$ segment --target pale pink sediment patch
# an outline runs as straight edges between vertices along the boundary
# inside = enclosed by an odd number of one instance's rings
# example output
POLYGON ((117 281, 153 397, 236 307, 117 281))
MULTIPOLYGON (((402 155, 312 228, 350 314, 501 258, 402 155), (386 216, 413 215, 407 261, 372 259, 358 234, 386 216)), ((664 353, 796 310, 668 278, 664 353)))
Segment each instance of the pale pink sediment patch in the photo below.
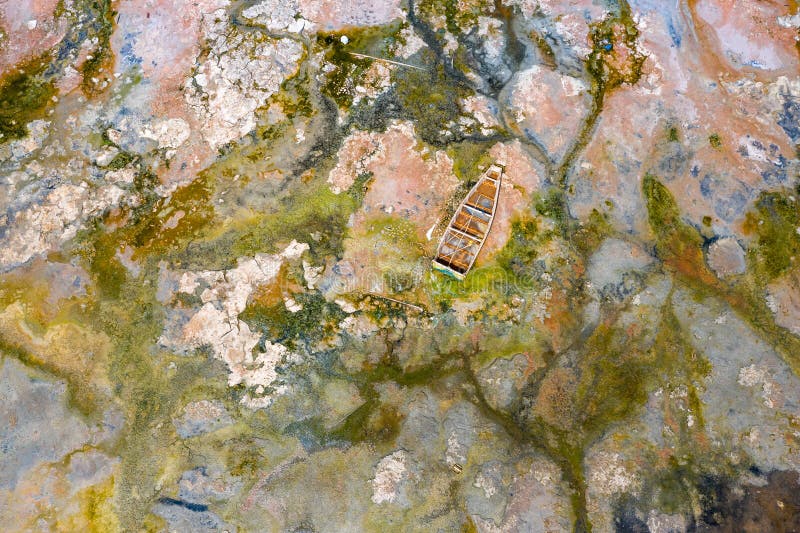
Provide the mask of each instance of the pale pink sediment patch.
POLYGON ((228 0, 199 0, 183 4, 178 10, 174 2, 159 0, 150 0, 142 2, 125 1, 116 6, 119 16, 118 29, 113 36, 111 44, 115 54, 120 55, 122 47, 129 43, 131 47, 131 54, 141 58, 142 74, 155 85, 151 106, 155 116, 169 115, 183 107, 183 97, 180 90, 201 49, 203 34, 201 24, 203 14, 212 12, 229 4, 228 0), (134 36, 126 35, 125 29, 135 29, 134 36))
POLYGON ((400 0, 391 0, 384 2, 376 2, 372 0, 341 0, 334 2, 323 0, 298 0, 299 10, 303 17, 313 23, 312 28, 317 31, 331 31, 350 27, 383 25, 404 17, 400 0))
POLYGON ((499 143, 491 148, 489 153, 497 163, 505 166, 501 191, 493 223, 477 261, 478 265, 489 260, 504 247, 510 237, 512 222, 522 215, 531 202, 532 194, 540 188, 542 180, 540 172, 534 162, 526 152, 519 140, 507 144, 499 143))
POLYGON ((36 56, 56 45, 64 36, 68 27, 66 20, 55 20, 54 13, 59 0, 9 0, 0 3, 0 26, 5 34, 0 51, 0 72, 4 72, 21 61, 36 56))
POLYGON ((181 120, 187 127, 188 133, 175 151, 169 168, 161 168, 158 173, 160 181, 169 189, 178 184, 191 181, 198 172, 210 164, 216 154, 201 137, 201 124, 186 102, 182 89, 185 79, 189 75, 202 46, 202 15, 229 4, 228 0, 200 0, 183 4, 177 10, 173 1, 149 0, 143 2, 123 1, 114 7, 119 12, 117 28, 111 39, 112 49, 117 57, 119 66, 123 47, 130 44, 131 54, 141 59, 142 75, 153 85, 148 94, 148 104, 153 116, 168 117, 174 121, 181 120))
POLYGON ((424 238, 426 231, 439 220, 442 208, 459 183, 452 171, 452 161, 443 151, 432 152, 419 146, 411 122, 395 122, 383 133, 354 132, 345 142, 339 156, 339 162, 328 177, 334 192, 342 192, 353 184, 358 174, 372 173, 372 178, 361 208, 353 217, 353 227, 361 227, 369 217, 391 214, 412 221, 420 238, 424 238))
POLYGON ((521 134, 534 139, 543 147, 554 160, 560 159, 578 130, 583 119, 586 115, 591 101, 587 85, 579 79, 539 66, 533 66, 514 75, 504 98, 507 102, 506 113, 506 123, 521 134))
POLYGON ((404 272, 417 278, 424 260, 425 243, 432 247, 439 235, 430 228, 439 227, 448 201, 452 199, 459 182, 453 173, 453 162, 445 152, 432 151, 417 141, 412 123, 406 122, 393 122, 384 133, 355 132, 345 141, 336 166, 329 177, 333 190, 340 191, 352 184, 358 174, 371 173, 361 208, 351 216, 349 224, 351 230, 345 244, 344 258, 333 268, 326 271, 337 280, 334 284, 339 294, 357 289, 380 293, 386 291, 385 274, 390 271, 404 272), (381 229, 376 232, 376 221, 381 229))
POLYGON ((786 275, 780 278, 768 286, 767 303, 774 315, 777 324, 786 329, 795 335, 800 336, 800 273, 794 272, 786 275))
POLYGON ((439 220, 442 208, 459 183, 452 170, 453 163, 448 155, 440 151, 431 153, 425 148, 418 147, 412 123, 404 122, 392 124, 380 138, 383 149, 378 156, 367 165, 367 169, 373 173, 373 179, 360 210, 354 215, 354 226, 360 226, 370 217, 383 214, 393 214, 412 221, 416 228, 421 240, 430 226, 439 220))
POLYGON ((788 14, 788 3, 776 1, 744 2, 733 0, 699 0, 694 9, 701 32, 707 35, 720 52, 719 56, 725 60, 729 66, 736 70, 744 69, 750 71, 770 71, 774 73, 796 74, 798 67, 798 57, 795 49, 797 33, 793 28, 779 24, 778 19, 788 14))

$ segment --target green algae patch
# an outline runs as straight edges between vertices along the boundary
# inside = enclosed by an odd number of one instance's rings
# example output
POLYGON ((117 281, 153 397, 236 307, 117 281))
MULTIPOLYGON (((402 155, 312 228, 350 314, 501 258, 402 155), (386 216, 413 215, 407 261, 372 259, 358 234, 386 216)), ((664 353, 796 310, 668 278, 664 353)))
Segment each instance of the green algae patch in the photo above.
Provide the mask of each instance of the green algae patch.
POLYGON ((488 152, 495 141, 475 141, 469 140, 456 143, 447 144, 446 152, 453 161, 453 173, 463 182, 468 182, 473 183, 478 176, 480 172, 495 161, 488 152))
POLYGON ((17 65, 13 68, 0 79, 0 143, 25 137, 28 133, 27 124, 33 120, 45 118, 49 108, 54 105, 53 98, 58 93, 54 80, 44 74, 52 59, 50 51, 40 56, 17 65))
POLYGON ((712 133, 708 138, 709 143, 711 147, 718 150, 721 149, 722 145, 722 141, 720 137, 717 133, 712 133))
POLYGON ((163 330, 164 309, 155 299, 158 274, 157 261, 166 254, 174 253, 206 225, 213 213, 209 200, 211 185, 203 177, 177 191, 167 200, 146 192, 152 189, 154 176, 142 171, 135 182, 135 187, 142 191, 143 201, 138 207, 111 214, 80 233, 73 244, 72 252, 81 259, 96 283, 91 293, 94 299, 85 313, 85 320, 110 338, 108 376, 119 406, 125 415, 126 424, 112 451, 122 459, 114 497, 122 530, 136 530, 148 519, 149 511, 159 496, 161 479, 169 473, 188 468, 185 448, 172 446, 176 437, 171 418, 187 390, 193 390, 219 370, 216 365, 209 365, 205 356, 181 358, 174 370, 165 371, 162 354, 158 348, 158 340, 163 330), (125 247, 131 247, 140 271, 137 276, 132 276, 117 259, 116 254, 125 247), (158 463, 151 460, 155 456, 162 458, 158 463))
POLYGON ((78 495, 80 506, 80 512, 57 523, 57 529, 65 531, 85 531, 91 533, 113 533, 123 531, 120 525, 113 502, 114 490, 114 478, 112 477, 102 483, 88 487, 80 491, 78 495))
POLYGON ((301 310, 294 312, 289 311, 283 301, 270 305, 264 305, 256 301, 247 306, 240 317, 252 327, 265 332, 268 338, 281 343, 292 349, 300 345, 312 345, 335 331, 335 327, 346 315, 338 305, 326 302, 320 294, 297 293, 292 295, 293 300, 302 306, 301 310))
POLYGON ((426 142, 434 146, 444 146, 449 143, 451 135, 448 124, 457 121, 461 113, 458 102, 471 95, 473 91, 466 86, 453 81, 447 75, 443 66, 434 62, 431 51, 425 51, 422 56, 430 66, 427 70, 409 69, 398 69, 392 72, 392 79, 395 84, 397 98, 405 118, 413 122, 418 135, 426 142))
POLYGON ((208 175, 202 175, 187 185, 177 190, 168 198, 158 200, 151 211, 133 216, 134 225, 123 230, 124 241, 136 248, 134 259, 154 255, 165 255, 182 249, 189 242, 201 236, 215 217, 214 209, 210 200, 216 181, 208 175))
POLYGON ((115 170, 119 170, 129 165, 134 162, 137 158, 135 155, 129 152, 121 151, 111 160, 107 166, 110 169, 115 170))
MULTIPOLYGON (((451 1, 433 0, 418 3, 418 14, 425 19, 427 24, 431 24, 435 19, 444 17, 446 30, 455 35, 463 33, 461 28, 468 28, 477 26, 479 15, 489 15, 493 10, 496 3, 492 0, 468 0, 456 3, 451 1)), ((444 32, 444 27, 436 33, 438 41, 445 42, 440 38, 444 32)))
POLYGON ((74 324, 69 323, 50 326, 42 336, 31 335, 23 330, 28 324, 16 325, 6 322, 5 316, 0 326, 0 350, 13 356, 28 366, 42 370, 48 374, 64 379, 67 384, 67 400, 69 405, 85 416, 99 418, 101 409, 108 399, 110 392, 108 375, 110 343, 107 337, 74 324))
POLYGON ((497 257, 498 264, 514 276, 516 280, 530 281, 531 267, 539 255, 538 248, 541 242, 541 237, 538 223, 534 218, 513 220, 511 230, 511 234, 506 244, 497 257))
POLYGON ((689 280, 713 289, 720 289, 720 283, 706 265, 702 249, 703 239, 696 229, 683 221, 672 193, 652 174, 646 174, 642 182, 642 188, 646 203, 650 226, 656 237, 656 249, 659 256, 668 268, 676 271, 689 280))
POLYGON ((257 215, 242 228, 221 237, 223 247, 228 246, 228 254, 234 257, 251 256, 258 252, 275 253, 281 243, 287 243, 293 239, 309 244, 312 257, 323 263, 325 257, 341 253, 343 241, 348 232, 347 222, 350 215, 357 207, 355 200, 347 194, 335 195, 324 182, 318 181, 305 187, 301 186, 281 201, 277 211, 257 215))
POLYGON ((756 201, 753 210, 746 215, 744 228, 746 232, 757 236, 757 244, 749 250, 750 261, 755 269, 756 275, 761 274, 768 280, 775 279, 800 262, 800 213, 800 206, 797 199, 800 195, 800 190, 794 191, 762 192, 756 201))
POLYGON ((671 192, 653 174, 646 174, 642 181, 642 189, 648 214, 649 225, 656 238, 656 252, 667 268, 677 273, 695 289, 705 292, 712 291, 723 291, 722 285, 706 265, 703 253, 703 238, 697 229, 683 221, 675 199, 671 192))
POLYGON ((475 366, 483 369, 489 366, 498 359, 510 359, 520 354, 525 355, 532 364, 543 364, 545 359, 550 355, 548 345, 541 335, 531 329, 527 324, 519 326, 507 327, 492 327, 489 335, 482 336, 479 342, 478 353, 474 356, 475 366))
POLYGON ((534 206, 536 210, 540 215, 552 219, 556 224, 557 228, 562 235, 568 235, 570 228, 570 218, 567 205, 566 195, 561 189, 551 188, 544 194, 537 194, 533 201, 534 206))
POLYGON ((605 19, 590 25, 589 38, 592 44, 592 49, 586 61, 587 69, 597 84, 595 91, 603 92, 614 89, 624 84, 631 85, 637 83, 641 76, 642 67, 647 57, 637 49, 637 40, 639 36, 639 32, 634 21, 632 12, 627 2, 619 2, 618 11, 605 19))
POLYGON ((96 18, 96 31, 94 36, 97 40, 97 45, 92 51, 90 57, 81 66, 82 81, 81 88, 86 97, 93 97, 99 95, 107 89, 113 79, 111 74, 114 64, 114 57, 111 47, 111 38, 114 28, 114 19, 116 12, 112 10, 112 0, 94 0, 91 4, 91 10, 96 18))
POLYGON ((496 263, 484 266, 473 268, 464 280, 458 280, 444 273, 433 271, 423 279, 422 289, 426 296, 442 311, 446 311, 455 299, 471 299, 477 295, 488 302, 492 298, 510 296, 526 286, 517 284, 514 280, 509 280, 508 272, 496 263))
POLYGON ((359 285, 366 291, 374 290, 391 294, 399 294, 416 288, 419 283, 419 264, 423 257, 424 244, 417 235, 417 229, 411 221, 398 216, 380 215, 360 223, 357 229, 351 232, 344 242, 346 252, 345 257, 361 265, 362 279, 358 280, 359 285), (376 283, 380 283, 380 289, 374 289, 376 283))
POLYGON ((656 370, 658 361, 652 354, 640 351, 628 345, 628 337, 622 331, 601 325, 589 341, 579 364, 581 373, 579 383, 576 388, 576 403, 574 415, 578 418, 583 435, 590 440, 598 436, 613 423, 627 418, 646 402, 649 389, 653 387, 652 376, 659 376, 656 370))
POLYGON ((572 237, 572 243, 583 256, 588 258, 593 252, 597 250, 604 240, 613 235, 613 228, 608 220, 608 216, 604 213, 600 213, 597 209, 593 209, 589 216, 588 220, 580 224, 574 231, 572 237))
POLYGON ((379 58, 392 59, 394 55, 390 52, 399 41, 399 34, 403 26, 399 23, 365 28, 350 28, 345 31, 317 34, 317 45, 326 49, 325 60, 336 67, 328 76, 320 91, 335 101, 340 108, 349 109, 356 94, 356 86, 363 80, 367 71, 375 60, 364 56, 371 56, 379 58))
MULTIPOLYGON (((210 378, 208 363, 201 358, 185 358, 173 372, 165 372, 159 363, 157 341, 163 329, 163 313, 154 298, 155 284, 131 279, 122 284, 118 299, 100 299, 89 312, 93 323, 108 334, 113 344, 111 355, 110 375, 116 395, 125 414, 126 424, 113 450, 121 459, 114 500, 117 505, 122 530, 132 530, 138 528, 159 496, 159 480, 163 473, 187 468, 184 448, 171 445, 176 440, 171 417, 185 391, 210 378), (160 461, 153 461, 153 457, 159 457, 160 461)), ((150 269, 145 274, 146 280, 155 278, 155 269, 150 269)))
POLYGON ((680 140, 679 131, 677 127, 673 125, 668 128, 667 135, 667 140, 670 142, 680 142, 680 140))
POLYGON ((328 434, 332 440, 342 440, 352 443, 367 442, 375 444, 392 442, 399 433, 405 417, 396 407, 379 402, 376 397, 364 403, 348 416, 343 423, 328 434))

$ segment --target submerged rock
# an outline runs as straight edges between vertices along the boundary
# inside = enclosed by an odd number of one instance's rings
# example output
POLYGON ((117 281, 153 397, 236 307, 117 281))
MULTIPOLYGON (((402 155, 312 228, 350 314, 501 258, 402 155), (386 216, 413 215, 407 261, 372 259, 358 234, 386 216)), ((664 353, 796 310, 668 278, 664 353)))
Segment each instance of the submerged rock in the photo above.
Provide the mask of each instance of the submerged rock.
POLYGON ((607 239, 590 258, 587 270, 587 276, 599 294, 615 298, 623 298, 636 291, 641 287, 641 281, 648 267, 653 264, 654 258, 638 247, 618 239, 607 239))
POLYGON ((526 383, 528 374, 536 368, 525 354, 517 354, 510 358, 501 357, 496 359, 477 373, 477 377, 484 389, 487 402, 495 409, 507 410, 519 399, 522 386, 526 383))
POLYGON ((786 329, 795 335, 800 336, 800 282, 796 273, 789 273, 770 284, 767 289, 768 293, 766 299, 767 305, 774 314, 776 322, 778 325, 786 329))
POLYGON ((707 254, 707 260, 710 267, 719 276, 723 278, 733 275, 742 274, 746 270, 745 252, 735 238, 725 237, 715 241, 709 246, 707 254))
POLYGON ((506 121, 511 128, 543 147, 553 161, 560 161, 574 141, 590 108, 591 98, 587 84, 580 79, 538 66, 516 73, 506 89, 504 99, 508 102, 505 110, 506 121))

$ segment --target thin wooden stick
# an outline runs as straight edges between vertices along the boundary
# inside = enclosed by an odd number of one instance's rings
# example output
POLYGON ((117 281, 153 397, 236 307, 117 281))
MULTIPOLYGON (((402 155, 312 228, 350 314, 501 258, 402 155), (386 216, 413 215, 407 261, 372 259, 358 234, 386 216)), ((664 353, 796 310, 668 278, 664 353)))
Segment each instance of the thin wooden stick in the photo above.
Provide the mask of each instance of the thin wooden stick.
POLYGON ((421 70, 425 70, 424 68, 417 66, 399 62, 391 60, 359 53, 352 52, 348 52, 349 54, 359 58, 366 58, 384 62, 400 66, 421 70))
POLYGON ((390 297, 384 296, 370 292, 368 294, 371 296, 387 300, 406 306, 410 307, 420 312, 424 312, 424 308, 410 303, 395 299, 390 297))

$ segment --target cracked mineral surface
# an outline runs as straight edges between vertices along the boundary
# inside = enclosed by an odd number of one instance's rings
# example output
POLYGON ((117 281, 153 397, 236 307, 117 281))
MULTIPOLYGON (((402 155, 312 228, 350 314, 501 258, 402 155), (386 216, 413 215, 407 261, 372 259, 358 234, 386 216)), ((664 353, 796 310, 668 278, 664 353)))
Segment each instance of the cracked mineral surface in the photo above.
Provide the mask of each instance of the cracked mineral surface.
POLYGON ((419 531, 562 532, 800 531, 800 4, 795 0, 0 0, 0 520, 4 531, 351 532, 419 531), (472 270, 461 282, 431 269, 431 259, 456 208, 491 163, 505 167, 492 226, 472 270))

